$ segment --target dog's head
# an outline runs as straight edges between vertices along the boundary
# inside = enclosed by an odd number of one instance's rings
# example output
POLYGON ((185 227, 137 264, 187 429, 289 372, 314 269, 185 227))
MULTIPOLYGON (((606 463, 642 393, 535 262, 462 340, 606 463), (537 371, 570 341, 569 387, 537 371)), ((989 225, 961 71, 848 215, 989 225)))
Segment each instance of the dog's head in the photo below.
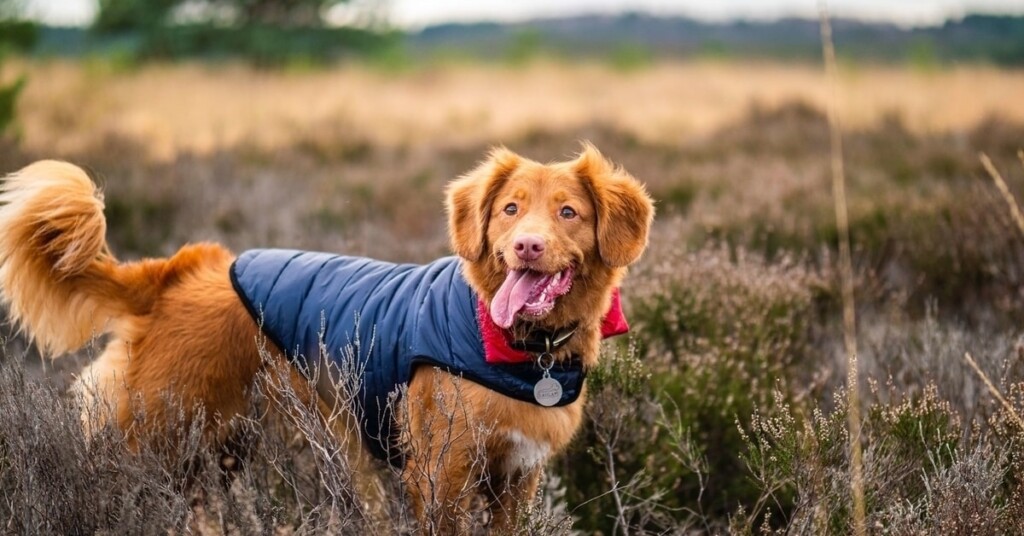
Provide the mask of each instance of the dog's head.
POLYGON ((543 164, 522 157, 506 149, 495 149, 480 166, 449 184, 447 202, 450 239, 454 251, 466 261, 466 279, 489 306, 492 318, 499 326, 507 328, 519 322, 555 328, 590 320, 597 323, 608 306, 612 288, 618 285, 628 265, 637 260, 645 249, 654 211, 652 202, 641 183, 605 159, 591 144, 585 144, 578 158, 567 162, 543 164))

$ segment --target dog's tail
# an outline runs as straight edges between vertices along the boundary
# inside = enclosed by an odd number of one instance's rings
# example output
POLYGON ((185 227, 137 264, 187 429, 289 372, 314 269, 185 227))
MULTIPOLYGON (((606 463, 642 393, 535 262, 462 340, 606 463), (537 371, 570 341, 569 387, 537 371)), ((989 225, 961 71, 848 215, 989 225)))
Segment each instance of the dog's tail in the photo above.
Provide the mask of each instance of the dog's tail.
POLYGON ((54 356, 79 348, 92 337, 110 329, 110 321, 119 316, 148 308, 152 302, 151 293, 126 287, 124 269, 111 254, 105 240, 106 226, 102 196, 84 171, 68 162, 40 161, 8 176, 0 187, 0 295, 12 319, 33 338, 43 353, 54 356))

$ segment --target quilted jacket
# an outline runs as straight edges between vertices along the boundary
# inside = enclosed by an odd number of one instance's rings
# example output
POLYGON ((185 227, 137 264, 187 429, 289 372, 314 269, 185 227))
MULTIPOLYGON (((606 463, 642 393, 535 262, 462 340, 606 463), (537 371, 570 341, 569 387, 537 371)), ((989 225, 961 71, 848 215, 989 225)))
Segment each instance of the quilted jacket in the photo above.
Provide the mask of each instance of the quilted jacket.
MULTIPOLYGON (((371 451, 379 458, 401 463, 394 441, 395 427, 388 396, 401 396, 400 387, 409 383, 416 365, 435 366, 518 400, 534 403, 533 388, 543 373, 533 360, 514 364, 487 363, 480 322, 488 320, 477 296, 463 278, 460 258, 448 257, 423 265, 389 263, 365 258, 281 249, 257 249, 242 253, 233 264, 229 272, 237 294, 266 336, 309 378, 321 363, 330 362, 340 370, 361 372, 356 403, 364 437, 371 451)), ((563 394, 556 407, 572 403, 580 396, 585 374, 579 359, 557 364, 549 373, 563 386, 563 394)))

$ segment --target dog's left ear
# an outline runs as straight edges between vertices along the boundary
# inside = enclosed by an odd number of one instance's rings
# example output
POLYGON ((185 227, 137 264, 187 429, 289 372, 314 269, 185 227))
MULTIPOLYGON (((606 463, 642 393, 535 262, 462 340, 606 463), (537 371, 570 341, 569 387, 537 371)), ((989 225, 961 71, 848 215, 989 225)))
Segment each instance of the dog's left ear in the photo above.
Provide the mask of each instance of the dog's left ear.
POLYGON ((642 184, 622 169, 614 166, 591 144, 585 143, 582 152, 572 165, 574 171, 589 191, 596 208, 598 249, 602 262, 611 267, 624 267, 636 261, 647 247, 649 231, 654 215, 653 202, 642 184))
POLYGON ((465 259, 474 262, 481 260, 485 252, 487 229, 493 202, 501 187, 520 164, 521 158, 515 153, 502 147, 492 150, 488 157, 476 168, 465 175, 451 182, 447 188, 446 208, 449 221, 449 235, 452 248, 456 254, 465 259))

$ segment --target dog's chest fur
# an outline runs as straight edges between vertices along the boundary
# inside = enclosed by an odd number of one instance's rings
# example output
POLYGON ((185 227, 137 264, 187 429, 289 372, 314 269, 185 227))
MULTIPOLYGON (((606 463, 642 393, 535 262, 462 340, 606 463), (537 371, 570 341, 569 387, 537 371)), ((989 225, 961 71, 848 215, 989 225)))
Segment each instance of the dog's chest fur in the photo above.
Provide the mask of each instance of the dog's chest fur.
POLYGON ((512 429, 505 432, 508 448, 503 467, 507 475, 513 475, 521 472, 525 473, 546 461, 551 453, 551 445, 546 442, 529 438, 518 429, 512 429))

